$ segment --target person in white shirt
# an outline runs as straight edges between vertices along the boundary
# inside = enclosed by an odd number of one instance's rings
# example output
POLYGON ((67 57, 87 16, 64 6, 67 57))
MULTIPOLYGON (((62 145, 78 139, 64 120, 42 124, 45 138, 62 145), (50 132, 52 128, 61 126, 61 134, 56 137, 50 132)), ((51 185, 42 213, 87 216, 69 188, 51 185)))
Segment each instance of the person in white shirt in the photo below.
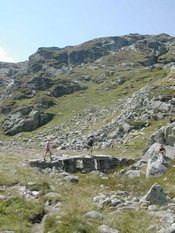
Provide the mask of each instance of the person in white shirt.
POLYGON ((45 145, 45 152, 44 157, 44 161, 46 161, 46 156, 49 155, 51 161, 52 159, 51 154, 52 156, 51 148, 50 141, 48 140, 45 145))

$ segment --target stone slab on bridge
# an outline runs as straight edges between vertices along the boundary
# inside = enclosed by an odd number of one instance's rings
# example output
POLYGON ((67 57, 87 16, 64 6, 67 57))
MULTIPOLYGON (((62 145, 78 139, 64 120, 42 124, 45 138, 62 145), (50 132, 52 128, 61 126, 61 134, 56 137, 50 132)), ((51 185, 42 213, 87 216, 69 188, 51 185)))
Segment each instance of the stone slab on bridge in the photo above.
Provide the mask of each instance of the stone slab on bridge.
POLYGON ((133 159, 121 158, 114 157, 106 155, 99 155, 95 156, 68 156, 70 157, 61 156, 53 157, 52 161, 34 160, 30 160, 28 164, 32 167, 36 167, 42 169, 50 168, 50 169, 54 168, 58 170, 63 170, 70 173, 82 172, 85 173, 97 170, 104 173, 108 173, 113 169, 120 166, 124 166, 129 165, 135 162, 133 159))

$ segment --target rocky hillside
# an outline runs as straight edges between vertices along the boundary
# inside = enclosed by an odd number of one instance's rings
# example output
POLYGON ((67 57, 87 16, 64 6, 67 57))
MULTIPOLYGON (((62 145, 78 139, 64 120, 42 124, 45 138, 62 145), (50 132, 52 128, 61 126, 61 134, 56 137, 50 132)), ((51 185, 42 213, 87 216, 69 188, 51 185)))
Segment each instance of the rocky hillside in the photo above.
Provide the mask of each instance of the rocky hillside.
POLYGON ((137 131, 154 124, 155 121, 169 120, 170 116, 174 117, 175 105, 174 83, 175 55, 175 38, 166 34, 154 35, 149 35, 129 34, 121 37, 109 37, 96 39, 89 41, 77 46, 70 46, 63 48, 52 47, 50 48, 39 48, 37 52, 29 57, 29 61, 18 63, 0 63, 0 105, 1 137, 7 136, 26 137, 25 132, 30 132, 35 130, 35 137, 39 140, 41 132, 48 133, 52 138, 56 145, 65 148, 77 148, 85 146, 85 142, 89 134, 93 134, 96 138, 96 146, 100 148, 111 147, 116 141, 122 143, 125 141, 125 135, 137 131))
POLYGON ((174 180, 175 172, 174 168, 175 152, 175 38, 166 34, 152 35, 129 34, 121 37, 110 37, 95 39, 76 46, 68 46, 64 48, 39 48, 37 52, 29 57, 29 61, 17 63, 0 63, 0 164, 0 231, 16 233, 42 233, 46 232, 61 233, 161 233, 175 233, 175 195, 174 180), (53 159, 49 161, 43 161, 43 145, 49 138, 52 146, 53 159), (95 136, 93 156, 87 155, 87 141, 90 135, 95 136), (159 152, 160 144, 166 148, 166 155, 162 156, 159 152))

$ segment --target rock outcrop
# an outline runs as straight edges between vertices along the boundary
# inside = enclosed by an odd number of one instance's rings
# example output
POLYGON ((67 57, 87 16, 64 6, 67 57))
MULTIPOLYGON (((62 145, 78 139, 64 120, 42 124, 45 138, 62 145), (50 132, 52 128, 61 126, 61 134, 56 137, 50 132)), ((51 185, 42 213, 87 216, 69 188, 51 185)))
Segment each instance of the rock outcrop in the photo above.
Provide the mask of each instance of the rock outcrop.
POLYGON ((167 204, 167 198, 166 200, 167 195, 164 191, 162 187, 159 184, 155 183, 155 185, 154 183, 148 192, 140 201, 141 202, 149 202, 149 204, 165 205, 167 204))
POLYGON ((54 116, 54 115, 55 114, 42 112, 38 110, 34 110, 32 107, 28 107, 20 110, 13 114, 8 116, 5 120, 3 124, 3 126, 4 134, 9 135, 14 135, 21 132, 25 131, 29 132, 34 130, 43 125, 48 123, 54 116))

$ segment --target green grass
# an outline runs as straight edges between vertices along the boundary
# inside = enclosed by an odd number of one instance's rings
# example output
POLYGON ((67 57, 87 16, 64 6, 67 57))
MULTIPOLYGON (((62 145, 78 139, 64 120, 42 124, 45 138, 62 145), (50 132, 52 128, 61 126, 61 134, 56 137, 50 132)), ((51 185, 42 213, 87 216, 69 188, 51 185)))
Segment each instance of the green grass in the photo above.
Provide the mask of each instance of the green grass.
POLYGON ((141 233, 153 233, 152 231, 148 229, 149 227, 150 226, 154 224, 154 225, 159 223, 156 220, 156 218, 148 214, 146 211, 142 210, 128 210, 130 209, 122 211, 122 213, 117 214, 113 217, 110 220, 110 222, 113 227, 114 228, 119 230, 119 232, 124 233, 136 233, 134 232, 141 233))
POLYGON ((59 222, 56 217, 50 217, 48 218, 46 223, 45 224, 45 228, 46 232, 51 231, 54 233, 63 233, 61 232, 68 233, 76 233, 74 232, 81 233, 79 232, 88 233, 97 233, 97 228, 100 223, 93 221, 90 223, 85 219, 84 219, 82 215, 78 215, 77 210, 75 210, 71 212, 64 216, 60 219, 60 223, 57 222, 59 222))
POLYGON ((114 216, 109 217, 111 218, 106 218, 103 222, 91 219, 87 220, 81 215, 77 215, 77 211, 68 213, 68 215, 62 217, 61 219, 61 223, 57 224, 58 220, 54 217, 50 217, 45 225, 46 232, 50 230, 55 233, 63 233, 61 232, 70 233, 78 232, 93 233, 97 233, 98 231, 98 226, 105 224, 112 228, 119 230, 122 233, 136 233, 134 232, 143 233, 151 233, 153 232, 147 228, 153 224, 158 224, 158 223, 157 219, 148 214, 146 211, 142 210, 126 210, 121 213, 114 216))
POLYGON ((43 214, 44 210, 42 205, 38 203, 34 203, 30 202, 18 197, 13 197, 6 200, 0 202, 0 230, 10 230, 14 231, 18 233, 27 232, 27 233, 31 232, 31 225, 32 227, 31 220, 32 216, 39 214, 43 214))
POLYGON ((9 186, 13 185, 17 183, 17 180, 15 178, 11 177, 12 176, 6 173, 8 172, 1 171, 0 174, 0 186, 6 185, 9 186))

